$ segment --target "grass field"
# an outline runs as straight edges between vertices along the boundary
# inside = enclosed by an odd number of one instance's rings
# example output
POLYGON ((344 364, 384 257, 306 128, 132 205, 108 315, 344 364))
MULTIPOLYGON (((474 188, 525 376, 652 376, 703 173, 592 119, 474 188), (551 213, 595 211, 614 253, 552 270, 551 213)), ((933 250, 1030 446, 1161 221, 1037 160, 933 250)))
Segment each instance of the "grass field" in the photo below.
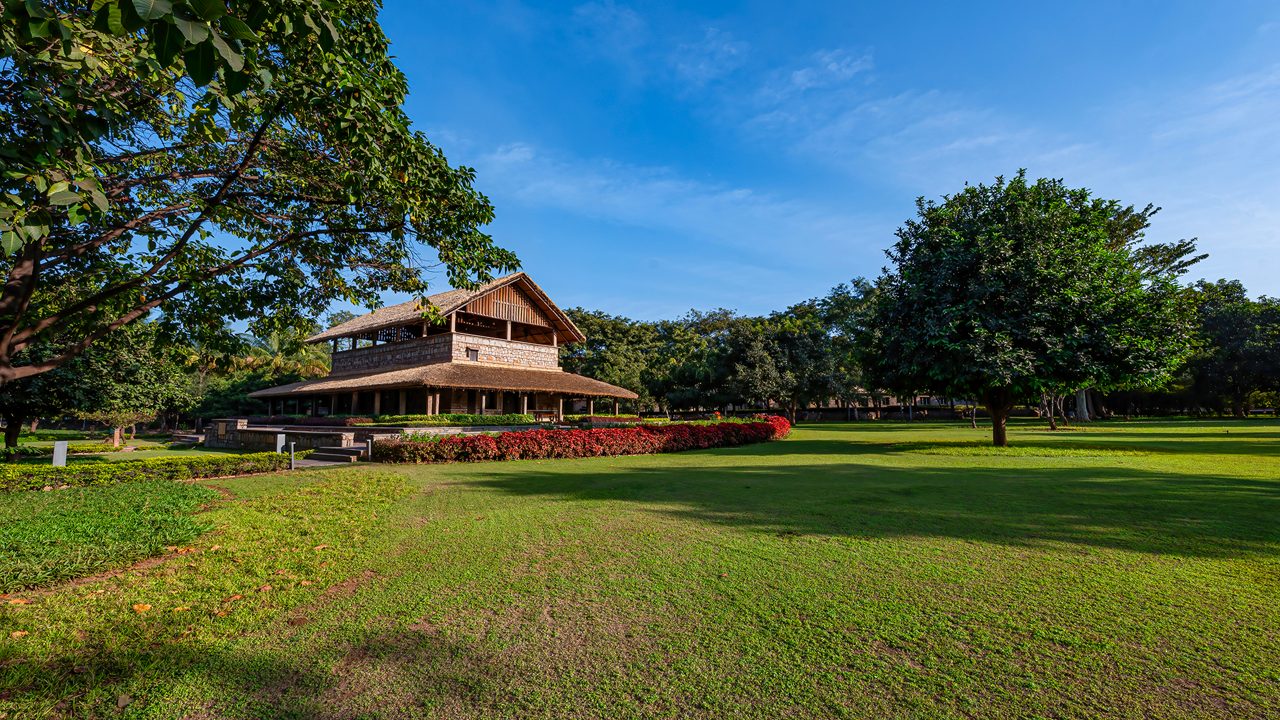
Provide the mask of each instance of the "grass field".
POLYGON ((160 718, 625 717, 1266 717, 1280 713, 1280 424, 1254 422, 1113 424, 1060 433, 1015 426, 1010 452, 986 448, 987 433, 951 424, 802 426, 785 442, 679 455, 422 467, 361 466, 212 482, 223 498, 194 518, 215 528, 163 562, 5 598, 0 611, 0 710, 11 718, 74 716, 160 718))

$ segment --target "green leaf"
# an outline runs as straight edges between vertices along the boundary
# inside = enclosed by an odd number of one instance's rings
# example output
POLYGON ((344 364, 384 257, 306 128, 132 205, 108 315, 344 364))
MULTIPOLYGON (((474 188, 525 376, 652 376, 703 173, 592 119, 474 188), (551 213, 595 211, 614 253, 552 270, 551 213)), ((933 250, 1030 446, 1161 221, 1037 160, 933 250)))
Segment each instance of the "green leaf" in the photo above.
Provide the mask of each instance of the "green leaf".
POLYGON ((145 20, 156 20, 172 13, 173 9, 172 4, 169 0, 132 0, 134 9, 141 18, 145 20))
POLYGON ((211 42, 231 70, 238 72, 243 69, 244 62, 242 56, 227 44, 220 34, 215 31, 211 31, 211 42))
POLYGON ((194 11, 201 17, 209 21, 213 21, 228 13, 224 0, 190 0, 189 4, 194 11))
POLYGON ((174 24, 189 44, 196 45, 205 41, 209 37, 210 29, 207 24, 201 21, 174 16, 174 24))
POLYGON ((256 33, 244 22, 230 15, 225 15, 219 21, 225 33, 235 39, 245 41, 254 42, 259 39, 256 33))
POLYGON ((50 20, 29 20, 25 26, 27 34, 32 38, 47 38, 50 33, 50 20))
POLYGON ((9 254, 17 252, 23 246, 23 239, 15 232, 11 230, 3 233, 0 237, 0 248, 4 253, 9 254))
POLYGON ((247 73, 226 70, 225 75, 226 89, 232 95, 237 95, 243 92, 249 88, 253 76, 247 73))
POLYGON ((60 206, 70 205, 81 202, 81 198, 79 194, 70 190, 61 190, 51 193, 48 197, 50 204, 60 206))
POLYGON ((153 45, 157 59, 162 67, 169 67, 182 49, 184 37, 178 28, 168 23, 158 23, 150 29, 153 45))
POLYGON ((215 50, 211 42, 203 42, 188 49, 184 54, 184 61, 189 75, 194 83, 200 87, 207 85, 213 78, 216 68, 215 50))

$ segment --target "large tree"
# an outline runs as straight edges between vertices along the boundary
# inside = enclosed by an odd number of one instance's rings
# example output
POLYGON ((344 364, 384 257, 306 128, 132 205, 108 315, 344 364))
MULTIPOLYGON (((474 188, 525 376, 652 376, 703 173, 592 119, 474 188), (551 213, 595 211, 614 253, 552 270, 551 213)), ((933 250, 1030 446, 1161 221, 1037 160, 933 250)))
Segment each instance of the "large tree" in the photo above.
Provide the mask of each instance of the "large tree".
POLYGON ((1219 407, 1227 405, 1235 416, 1247 416, 1250 396, 1257 392, 1280 388, 1280 302, 1270 299, 1253 300, 1239 281, 1220 280, 1214 283, 1200 282, 1195 286, 1198 324, 1198 350, 1190 365, 1194 393, 1202 400, 1219 407))
POLYGON ((287 326, 301 329, 335 298, 374 306, 381 290, 425 292, 424 266, 439 260, 454 285, 466 285, 517 265, 515 256, 497 247, 480 229, 493 218, 489 201, 472 187, 472 170, 452 167, 401 111, 407 90, 404 75, 392 64, 374 0, 26 0, 5 0, 0 25, 0 235, 0 383, 58 368, 111 333, 159 308, 168 330, 187 333, 208 347, 232 341, 227 320, 247 320, 258 337, 287 326), (38 356, 28 352, 37 345, 52 351, 38 356))
POLYGON ((1130 243, 1114 242, 1116 218, 1138 212, 1051 179, 1029 182, 1023 172, 1011 179, 998 178, 994 184, 970 186, 940 202, 917 200, 917 217, 907 221, 897 233, 898 241, 888 254, 892 265, 880 279, 867 355, 884 387, 905 391, 924 389, 951 396, 979 398, 993 419, 993 444, 1007 446, 1006 421, 1014 404, 1067 388, 1121 388, 1164 383, 1190 350, 1190 319, 1186 293, 1176 283, 1174 272, 1150 270, 1130 243))
POLYGON ((610 383, 638 393, 637 409, 652 404, 653 398, 645 381, 645 374, 658 343, 657 331, 652 323, 640 322, 598 311, 589 311, 582 308, 571 308, 566 312, 587 338, 584 342, 562 345, 560 352, 562 362, 566 370, 610 383))

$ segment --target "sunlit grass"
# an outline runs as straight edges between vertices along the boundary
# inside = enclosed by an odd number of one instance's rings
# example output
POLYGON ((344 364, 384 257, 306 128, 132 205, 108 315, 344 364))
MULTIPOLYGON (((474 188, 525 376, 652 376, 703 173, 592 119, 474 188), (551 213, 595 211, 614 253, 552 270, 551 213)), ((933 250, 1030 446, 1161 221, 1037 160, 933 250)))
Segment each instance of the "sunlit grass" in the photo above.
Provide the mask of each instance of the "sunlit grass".
POLYGON ((12 717, 749 717, 1263 717, 1280 715, 1280 470, 1280 424, 1269 421, 1112 423, 1060 434, 1016 423, 1010 450, 986 448, 990 430, 943 423, 805 426, 781 443, 663 456, 409 467, 364 466, 216 482, 229 496, 195 518, 214 529, 189 544, 196 551, 135 572, 19 596, 31 604, 0 605, 0 710, 12 717))

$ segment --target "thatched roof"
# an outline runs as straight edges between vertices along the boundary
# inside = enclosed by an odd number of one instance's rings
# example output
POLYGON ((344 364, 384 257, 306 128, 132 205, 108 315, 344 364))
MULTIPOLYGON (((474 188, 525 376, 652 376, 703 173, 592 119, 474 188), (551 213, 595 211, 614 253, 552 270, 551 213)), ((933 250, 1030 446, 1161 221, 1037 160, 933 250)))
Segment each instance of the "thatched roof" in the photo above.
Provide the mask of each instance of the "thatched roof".
POLYGON ((269 398, 371 390, 430 387, 554 393, 585 397, 607 397, 633 400, 638 396, 632 391, 603 382, 560 370, 520 368, 473 362, 448 362, 434 364, 332 376, 264 389, 251 393, 250 397, 269 398))
POLYGON ((580 342, 585 338, 567 315, 554 304, 542 289, 522 271, 495 279, 472 290, 455 289, 431 295, 426 298, 384 307, 328 329, 307 339, 307 343, 317 343, 336 338, 366 334, 385 328, 409 324, 420 321, 423 315, 425 305, 433 305, 442 316, 461 309, 481 296, 508 285, 517 284, 535 298, 555 324, 563 342, 580 342))

